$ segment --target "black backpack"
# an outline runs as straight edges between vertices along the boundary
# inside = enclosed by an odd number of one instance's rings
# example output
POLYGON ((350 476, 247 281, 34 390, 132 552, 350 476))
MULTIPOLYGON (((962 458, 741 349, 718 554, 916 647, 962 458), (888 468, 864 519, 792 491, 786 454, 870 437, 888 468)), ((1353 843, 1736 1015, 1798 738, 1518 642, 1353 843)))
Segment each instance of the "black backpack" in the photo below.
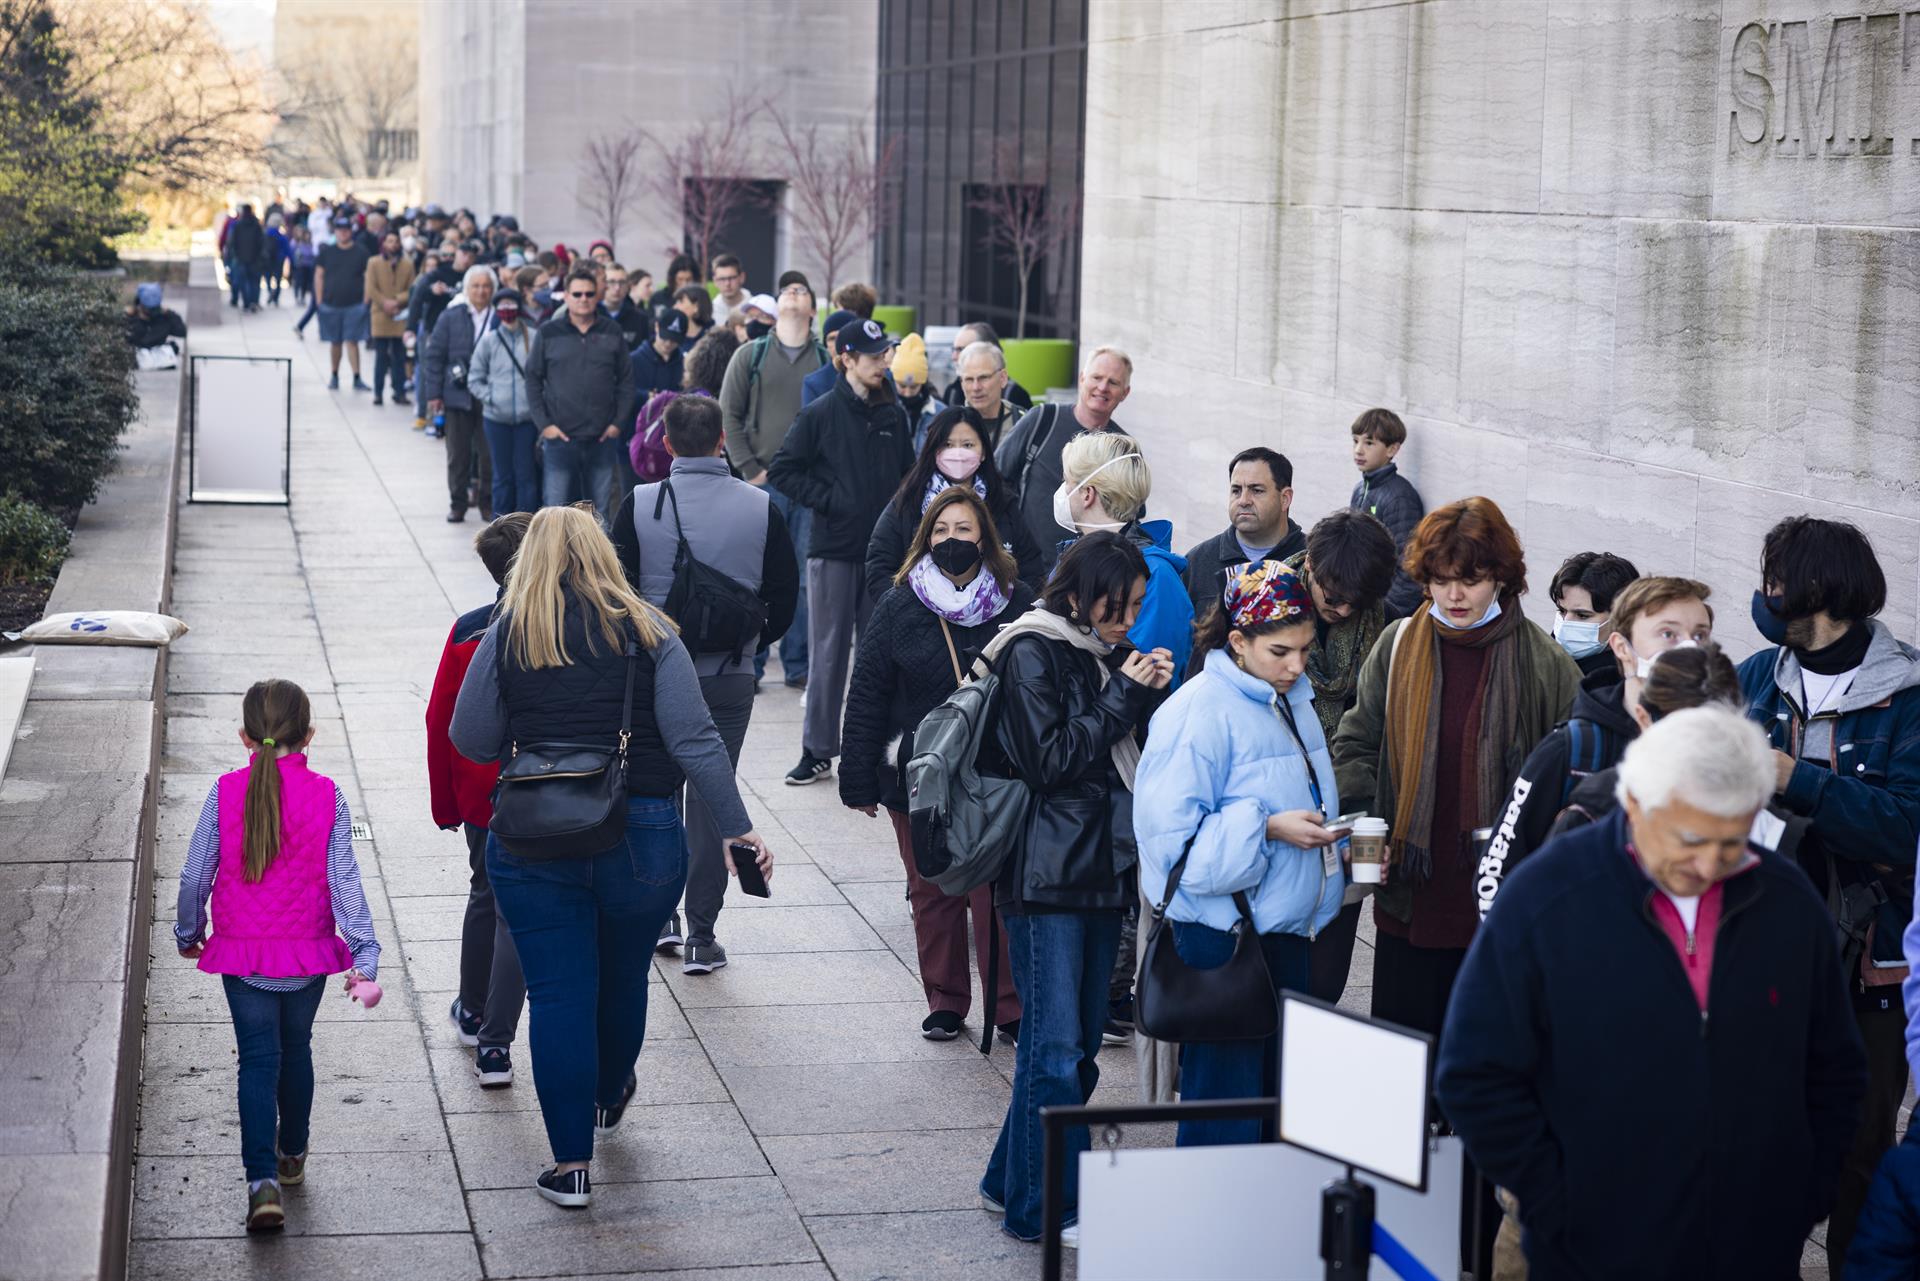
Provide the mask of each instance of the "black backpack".
POLYGON ((735 663, 757 646, 767 620, 767 607, 758 594, 715 568, 697 560, 685 538, 670 481, 662 481, 656 501, 654 519, 659 521, 665 503, 672 502, 677 541, 672 583, 665 604, 665 611, 680 626, 684 645, 691 654, 730 653, 735 663))

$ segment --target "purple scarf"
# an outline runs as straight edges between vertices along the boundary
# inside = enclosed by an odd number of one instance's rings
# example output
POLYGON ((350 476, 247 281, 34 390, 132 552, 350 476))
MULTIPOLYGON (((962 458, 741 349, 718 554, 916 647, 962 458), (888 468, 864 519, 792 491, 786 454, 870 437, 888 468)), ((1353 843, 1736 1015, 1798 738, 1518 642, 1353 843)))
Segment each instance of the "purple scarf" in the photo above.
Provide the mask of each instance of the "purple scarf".
POLYGON ((908 583, 918 598, 928 609, 954 626, 973 627, 997 616, 1007 605, 1009 596, 985 565, 981 565, 975 578, 964 587, 957 587, 936 567, 930 554, 921 557, 909 572, 908 583))

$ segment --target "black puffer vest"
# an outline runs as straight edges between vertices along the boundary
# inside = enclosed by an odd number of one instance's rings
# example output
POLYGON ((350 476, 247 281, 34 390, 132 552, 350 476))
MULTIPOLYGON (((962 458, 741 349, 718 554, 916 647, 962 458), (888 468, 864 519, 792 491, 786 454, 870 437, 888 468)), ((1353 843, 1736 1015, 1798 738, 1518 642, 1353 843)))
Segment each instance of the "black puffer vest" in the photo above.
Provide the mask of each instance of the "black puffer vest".
MULTIPOLYGON (((519 666, 506 643, 500 645, 499 683, 507 710, 509 730, 513 743, 566 742, 612 746, 618 739, 625 685, 625 660, 621 652, 610 652, 605 638, 596 625, 590 634, 578 602, 568 597, 564 626, 564 642, 570 665, 530 671, 519 666)), ((664 746, 654 713, 654 663, 651 651, 639 646, 635 659, 633 707, 628 756, 628 794, 661 798, 677 793, 685 776, 664 746)), ((500 616, 502 642, 510 633, 509 615, 500 616)))

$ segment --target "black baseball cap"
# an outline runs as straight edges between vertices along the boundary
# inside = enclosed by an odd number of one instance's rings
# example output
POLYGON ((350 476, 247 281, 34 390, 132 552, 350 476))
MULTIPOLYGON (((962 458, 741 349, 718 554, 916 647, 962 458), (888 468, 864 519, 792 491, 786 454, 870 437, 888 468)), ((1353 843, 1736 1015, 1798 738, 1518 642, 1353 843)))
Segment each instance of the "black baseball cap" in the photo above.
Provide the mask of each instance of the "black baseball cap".
POLYGON ((656 336, 676 342, 684 342, 687 336, 688 319, 684 313, 671 308, 656 326, 656 336))
POLYGON ((842 327, 836 335, 836 346, 839 353, 869 355, 887 351, 894 345, 894 341, 879 322, 870 319, 862 320, 856 318, 842 327))
POLYGON ((813 296, 814 292, 807 277, 801 272, 797 270, 788 270, 779 276, 775 292, 776 296, 784 291, 790 284, 798 284, 807 290, 809 296, 813 296))
POLYGON ((353 220, 351 216, 347 215, 337 215, 331 221, 331 226, 336 229, 343 228, 351 228, 353 225, 353 220))

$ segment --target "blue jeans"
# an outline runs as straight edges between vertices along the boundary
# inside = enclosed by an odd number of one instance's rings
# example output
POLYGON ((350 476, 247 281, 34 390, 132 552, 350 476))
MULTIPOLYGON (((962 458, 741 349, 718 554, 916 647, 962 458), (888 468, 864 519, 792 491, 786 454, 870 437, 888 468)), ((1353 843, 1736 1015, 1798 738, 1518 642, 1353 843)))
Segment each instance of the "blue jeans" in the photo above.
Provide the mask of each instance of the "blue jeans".
POLYGON ((235 277, 242 306, 249 311, 258 307, 260 297, 261 273, 255 265, 235 263, 235 277))
MULTIPOLYGON (((796 569, 801 585, 792 624, 778 643, 786 680, 793 681, 806 674, 808 662, 808 612, 805 572, 812 519, 812 510, 796 503, 769 484, 768 492, 772 503, 784 518, 796 555, 796 569)), ((757 681, 764 676, 768 652, 763 649, 755 655, 755 676, 757 681)))
MULTIPOLYGON (((1022 1017, 1010 1106, 980 1189, 1006 1206, 1005 1231, 1022 1240, 1038 1240, 1042 1232, 1044 1131, 1039 1114, 1042 1107, 1085 1105, 1100 1076, 1095 1062, 1108 1012, 1108 985, 1119 945, 1119 911, 1003 915, 1014 981, 1022 1002, 1022 1017)), ((1067 1130, 1064 1188, 1065 1224, 1077 1222, 1078 1155, 1090 1147, 1086 1126, 1067 1130)))
POLYGON ((492 506, 496 517, 514 512, 533 512, 541 505, 535 454, 537 429, 531 421, 511 423, 483 417, 483 428, 492 463, 492 506))
POLYGON ((539 861, 513 857, 490 834, 486 853, 488 877, 521 959, 531 1012, 529 1042, 536 1089, 555 1163, 591 1160, 595 1106, 617 1104, 645 1040, 649 972, 660 929, 678 902, 686 879, 687 857, 681 821, 673 798, 631 797, 624 842, 588 858, 539 861))
POLYGON ((592 501, 604 527, 611 521, 616 459, 615 451, 621 446, 619 441, 577 440, 569 438, 564 440, 542 439, 539 444, 543 473, 542 506, 560 506, 584 499, 592 501))
MULTIPOLYGON (((1277 1035, 1260 1040, 1185 1043, 1181 1048, 1181 1099, 1187 1101, 1273 1097, 1277 1095, 1279 1040, 1277 1035)), ((1284 989, 1305 993, 1309 991, 1311 944, 1304 936, 1274 933, 1259 936, 1275 994, 1284 989)), ((1199 923, 1173 922, 1174 942, 1179 957, 1195 969, 1212 969, 1225 963, 1234 949, 1234 935, 1199 923)), ((1178 1126, 1177 1145, 1184 1146, 1257 1143, 1272 1136, 1273 1122, 1249 1119, 1230 1121, 1183 1122, 1178 1126)))
POLYGON ((306 986, 290 993, 269 992, 249 985, 236 976, 223 975, 223 986, 234 1026, 238 1053, 238 1096, 241 1124, 241 1147, 246 1176, 250 1182, 277 1177, 276 1143, 288 1155, 303 1155, 308 1149, 310 1116, 315 1084, 310 1042, 312 1026, 328 982, 319 976, 306 986))

